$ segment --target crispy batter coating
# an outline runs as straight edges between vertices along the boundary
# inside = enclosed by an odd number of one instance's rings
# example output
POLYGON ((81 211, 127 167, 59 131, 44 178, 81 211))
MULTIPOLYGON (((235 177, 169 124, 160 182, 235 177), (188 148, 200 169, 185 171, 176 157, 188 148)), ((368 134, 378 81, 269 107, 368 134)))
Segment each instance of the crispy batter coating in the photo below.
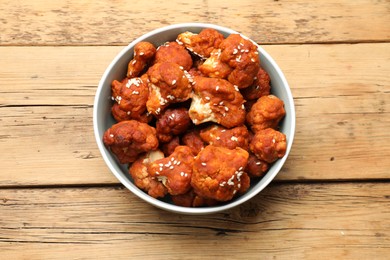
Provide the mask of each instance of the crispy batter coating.
POLYGON ((172 200, 175 205, 186 207, 193 207, 210 206, 214 206, 220 203, 221 202, 216 201, 216 200, 204 198, 198 195, 191 189, 190 191, 184 194, 171 196, 172 200))
POLYGON ((248 129, 244 125, 228 129, 218 125, 212 125, 200 131, 200 138, 207 143, 212 145, 225 147, 231 149, 235 149, 236 147, 240 147, 244 149, 244 150, 248 150, 248 144, 249 134, 248 129))
POLYGON ((269 169, 269 165, 268 163, 257 158, 254 154, 250 152, 248 162, 244 172, 247 172, 249 176, 249 177, 254 178, 259 177, 263 177, 268 170, 269 169))
POLYGON ((126 78, 121 82, 114 80, 111 85, 112 93, 112 99, 116 101, 117 106, 114 105, 112 109, 112 113, 115 119, 119 121, 134 119, 143 122, 148 122, 150 118, 146 114, 146 104, 149 94, 148 85, 144 78, 135 77, 131 79, 126 78))
POLYGON ((140 154, 146 152, 157 149, 159 144, 156 135, 156 130, 152 127, 147 124, 139 122, 135 120, 129 120, 127 121, 123 121, 115 124, 104 133, 103 137, 103 141, 106 146, 110 148, 112 152, 116 155, 120 163, 130 163, 135 161, 140 154))
POLYGON ((208 28, 203 30, 198 34, 196 34, 188 31, 183 33, 179 34, 176 41, 181 45, 184 45, 189 51, 202 58, 206 58, 210 56, 210 54, 214 49, 218 49, 219 46, 224 39, 223 35, 214 29, 208 28))
POLYGON ((174 151, 176 148, 176 147, 180 145, 180 140, 179 136, 176 136, 172 138, 171 141, 170 141, 166 143, 162 143, 160 144, 160 148, 166 157, 170 156, 174 151))
POLYGON ((221 61, 229 65, 233 70, 229 75, 227 79, 234 85, 236 85, 240 88, 244 88, 248 87, 253 83, 254 79, 257 74, 260 67, 260 62, 258 54, 257 47, 251 40, 243 38, 240 34, 231 34, 221 43, 220 48, 222 51, 220 57, 221 61))
POLYGON ((168 157, 154 161, 148 167, 148 171, 152 176, 157 178, 168 189, 168 193, 172 195, 177 195, 187 193, 191 189, 191 185, 192 171, 194 159, 193 155, 190 149, 186 146, 178 146, 172 154, 168 157))
POLYGON ((244 99, 240 93, 232 84, 225 80, 221 79, 197 76, 195 77, 194 92, 190 109, 189 110, 189 115, 193 123, 196 125, 207 122, 215 122, 227 128, 238 126, 243 124, 245 120, 245 114, 244 99))
POLYGON ((173 136, 181 134, 185 132, 192 123, 186 108, 176 108, 172 109, 166 109, 161 115, 158 119, 156 124, 157 136, 160 142, 169 142, 173 137, 173 136))
POLYGON ((270 78, 268 74, 264 69, 260 68, 258 72, 253 85, 247 88, 241 90, 241 92, 243 96, 246 100, 256 100, 261 97, 265 96, 270 94, 271 85, 270 87, 270 78))
POLYGON ((142 156, 137 160, 133 163, 129 169, 129 173, 133 180, 135 185, 146 192, 151 196, 155 198, 163 197, 167 194, 167 190, 165 186, 161 182, 157 181, 154 177, 151 177, 147 170, 147 166, 152 162, 156 160, 165 157, 161 151, 152 151, 142 156))
POLYGON ((284 102, 277 97, 273 95, 267 95, 269 96, 264 96, 258 99, 255 104, 251 107, 250 111, 247 113, 246 118, 247 123, 249 124, 253 132, 257 133, 256 132, 260 130, 268 128, 272 128, 276 129, 279 123, 286 113, 284 107, 284 102))
POLYGON ((134 50, 134 58, 130 61, 128 65, 127 76, 129 78, 131 78, 139 76, 141 72, 145 69, 152 60, 153 59, 155 54, 156 54, 156 49, 153 44, 152 44, 148 42, 140 42, 135 45, 134 50))
POLYGON ((286 140, 286 136, 282 133, 278 131, 271 128, 266 128, 268 129, 261 130, 256 133, 249 145, 251 151, 255 154, 257 158, 268 163, 271 163, 275 161, 279 158, 281 158, 285 155, 287 146, 286 140))
POLYGON ((205 144, 201 137, 200 136, 200 130, 198 129, 190 129, 182 138, 182 143, 190 148, 194 156, 196 156, 200 151, 204 149, 205 145, 205 144))
POLYGON ((195 159, 193 167, 193 174, 191 184, 194 189, 195 193, 203 197, 213 199, 220 201, 227 201, 232 199, 236 193, 240 190, 242 185, 241 178, 246 173, 243 171, 247 163, 248 157, 248 152, 240 148, 237 148, 232 150, 224 147, 220 147, 212 145, 209 145, 201 151, 195 159))
POLYGON ((233 69, 226 63, 222 61, 220 57, 221 55, 221 49, 215 49, 210 53, 210 57, 206 59, 203 63, 198 66, 199 71, 203 74, 209 77, 215 78, 219 78, 223 79, 227 78, 230 73, 231 73, 233 69))
POLYGON ((156 116, 160 115, 163 110, 169 105, 173 103, 182 102, 189 99, 191 96, 192 89, 190 81, 184 71, 176 63, 168 62, 164 62, 160 63, 157 63, 148 69, 147 73, 149 80, 149 96, 146 105, 148 112, 156 116))
POLYGON ((155 56, 154 64, 159 63, 166 62, 170 62, 178 64, 178 65, 183 67, 185 70, 189 70, 192 66, 193 62, 191 56, 185 48, 181 45, 180 45, 176 42, 168 42, 158 47, 155 56))

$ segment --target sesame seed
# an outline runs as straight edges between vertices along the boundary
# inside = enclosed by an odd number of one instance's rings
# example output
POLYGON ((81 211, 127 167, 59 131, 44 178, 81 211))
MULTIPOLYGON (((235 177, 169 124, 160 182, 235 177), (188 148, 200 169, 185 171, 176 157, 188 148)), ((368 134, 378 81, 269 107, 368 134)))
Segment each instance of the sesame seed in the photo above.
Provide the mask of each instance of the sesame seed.
POLYGON ((220 90, 219 89, 219 86, 216 86, 216 91, 220 90))
POLYGON ((257 77, 255 75, 254 80, 257 80, 257 77))
POLYGON ((258 55, 259 54, 258 51, 255 51, 254 54, 258 55))
POLYGON ((233 141, 238 141, 238 138, 234 136, 232 136, 231 139, 233 141))
POLYGON ((250 61, 255 62, 255 59, 253 58, 250 59, 252 60, 250 61))
POLYGON ((174 169, 174 166, 170 166, 169 169, 174 169))
POLYGON ((237 190, 234 190, 233 193, 233 195, 236 194, 237 190))
POLYGON ((112 138, 115 136, 112 134, 108 135, 112 138))
POLYGON ((155 175, 159 175, 159 172, 157 171, 156 170, 155 175))
POLYGON ((184 68, 183 66, 179 66, 179 67, 182 71, 184 68))
POLYGON ((175 159, 173 156, 170 161, 172 161, 172 163, 175 159))
POLYGON ((188 177, 188 174, 186 173, 185 172, 184 177, 188 177))
POLYGON ((241 188, 241 184, 239 184, 241 183, 237 184, 237 188, 240 189, 241 188))
POLYGON ((155 112, 157 114, 159 114, 161 110, 161 108, 157 108, 155 112))
POLYGON ((130 115, 131 113, 131 111, 127 111, 127 115, 130 115))
POLYGON ((132 94, 137 95, 139 95, 139 91, 133 91, 132 94))
POLYGON ((132 62, 133 65, 136 64, 137 60, 134 59, 132 62))
POLYGON ((261 162, 256 162, 256 165, 261 165, 261 162))
POLYGON ((140 52, 140 54, 138 55, 143 56, 144 54, 144 52, 140 52))
POLYGON ((181 163, 181 161, 177 161, 177 165, 180 165, 181 163))
POLYGON ((243 169, 243 167, 241 167, 240 166, 239 171, 242 171, 243 169))
POLYGON ((241 107, 244 111, 245 107, 244 104, 243 103, 241 107))
POLYGON ((210 97, 206 96, 205 99, 208 101, 210 101, 210 97))
POLYGON ((180 172, 180 174, 183 178, 184 176, 184 172, 180 172))
POLYGON ((158 169, 161 171, 164 169, 161 167, 158 169))
POLYGON ((233 186, 234 184, 233 180, 235 176, 233 174, 231 177, 227 182, 228 185, 233 186))
POLYGON ((275 143, 277 141, 274 139, 272 139, 272 142, 275 143))
POLYGON ((206 166, 207 164, 203 162, 201 164, 202 166, 206 166))
POLYGON ((241 48, 241 46, 237 46, 237 49, 240 50, 241 48))
POLYGON ((219 102, 219 105, 222 106, 223 105, 223 101, 219 102))
POLYGON ((221 132, 226 132, 226 129, 222 129, 224 130, 221 130, 221 132))
POLYGON ((241 53, 245 52, 244 48, 243 50, 242 48, 241 53))
POLYGON ((243 46, 245 45, 241 42, 240 45, 243 46))
POLYGON ((233 54, 237 54, 238 50, 236 49, 234 49, 233 52, 233 54))
POLYGON ((229 110, 229 108, 225 106, 224 108, 227 113, 229 110))
POLYGON ((238 91, 239 91, 239 89, 237 85, 234 85, 235 90, 238 91))
POLYGON ((111 100, 115 100, 116 99, 112 96, 111 95, 111 100))
POLYGON ((176 80, 173 80, 172 83, 172 85, 175 85, 176 84, 176 80))

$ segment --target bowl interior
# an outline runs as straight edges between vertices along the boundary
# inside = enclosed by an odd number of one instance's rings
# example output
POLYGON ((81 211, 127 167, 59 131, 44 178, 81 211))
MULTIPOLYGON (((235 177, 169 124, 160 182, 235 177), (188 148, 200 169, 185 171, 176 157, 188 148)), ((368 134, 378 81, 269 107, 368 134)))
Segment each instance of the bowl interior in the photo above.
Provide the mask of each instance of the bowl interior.
POLYGON ((263 178, 256 182, 252 182, 249 190, 243 195, 223 205, 211 207, 190 208, 173 205, 170 201, 156 200, 136 187, 133 182, 127 171, 127 165, 121 165, 110 151, 103 144, 102 139, 104 132, 116 122, 111 115, 111 108, 112 104, 111 95, 111 82, 114 80, 120 80, 125 77, 128 63, 132 58, 135 44, 141 41, 148 41, 157 46, 161 45, 166 42, 175 40, 178 34, 187 31, 197 33, 206 28, 213 28, 217 30, 226 37, 231 34, 236 32, 230 29, 211 24, 188 23, 169 26, 155 30, 140 37, 131 43, 120 52, 111 63, 106 70, 101 79, 95 97, 93 117, 95 136, 98 146, 104 160, 112 172, 119 180, 124 185, 136 195, 147 202, 152 204, 157 207, 174 212, 189 214, 202 214, 219 212, 236 206, 253 197, 266 187, 278 173, 286 160, 292 145, 295 129, 295 110, 292 95, 286 79, 280 69, 270 56, 260 46, 258 48, 261 65, 268 73, 271 79, 271 92, 285 102, 286 115, 280 125, 280 131, 286 135, 287 139, 287 148, 286 155, 274 163, 263 178))

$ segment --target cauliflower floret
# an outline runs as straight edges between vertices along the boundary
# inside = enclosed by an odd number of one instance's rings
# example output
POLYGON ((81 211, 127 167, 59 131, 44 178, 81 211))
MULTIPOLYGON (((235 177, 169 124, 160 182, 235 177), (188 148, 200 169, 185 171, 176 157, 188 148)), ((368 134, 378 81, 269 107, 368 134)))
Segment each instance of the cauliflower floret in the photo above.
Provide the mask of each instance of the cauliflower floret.
POLYGON ((184 133, 192 123, 189 117, 188 112, 186 108, 176 108, 172 109, 166 109, 158 119, 156 124, 157 136, 160 142, 168 142, 172 139, 174 135, 178 135, 184 133))
POLYGON ((142 123, 135 120, 129 120, 127 121, 123 121, 115 124, 104 133, 103 137, 103 141, 106 146, 116 155, 120 163, 130 163, 135 161, 140 154, 146 152, 157 149, 159 144, 156 135, 156 130, 152 127, 145 123, 142 123))
POLYGON ((238 90, 232 84, 225 80, 221 79, 201 77, 200 75, 195 78, 193 99, 189 111, 189 115, 193 123, 196 125, 207 122, 215 122, 227 128, 231 128, 243 124, 245 120, 245 114, 244 99, 238 90))
POLYGON ((245 191, 241 189, 242 185, 242 179, 245 178, 245 187, 248 188, 248 178, 242 176, 247 175, 244 171, 248 158, 248 152, 240 148, 236 148, 232 150, 224 147, 218 147, 213 145, 209 145, 201 151, 195 159, 193 169, 193 174, 191 184, 196 194, 202 197, 222 201, 227 201, 232 199, 238 191, 243 192, 245 191))
POLYGON ((269 165, 268 163, 257 158, 254 154, 250 152, 248 162, 244 172, 247 172, 249 176, 249 177, 254 178, 259 177, 263 177, 268 170, 269 169, 269 165))
POLYGON ((164 154, 160 151, 152 151, 142 156, 137 160, 133 163, 129 169, 129 173, 133 180, 135 185, 146 192, 151 196, 155 198, 163 197, 167 194, 167 190, 165 186, 153 177, 151 177, 147 170, 147 166, 152 162, 156 160, 164 157, 164 154))
POLYGON ((236 147, 240 147, 244 149, 244 150, 248 150, 248 143, 249 133, 247 129, 244 125, 228 129, 218 125, 212 125, 200 131, 200 136, 205 143, 211 144, 217 146, 222 146, 231 149, 235 149, 236 147))
POLYGON ((159 63, 166 62, 170 62, 175 63, 182 67, 184 68, 182 69, 188 70, 192 67, 192 63, 193 63, 191 56, 185 48, 177 43, 178 42, 168 42, 158 47, 157 50, 155 57, 154 64, 159 63))
POLYGON ((281 120, 285 115, 284 102, 277 97, 273 95, 269 95, 267 96, 263 96, 257 100, 255 104, 251 108, 246 117, 247 122, 250 126, 253 132, 257 133, 256 132, 260 130, 268 128, 272 128, 276 129, 278 125, 281 120))
POLYGON ((287 146, 286 140, 286 136, 282 133, 278 131, 271 128, 266 128, 268 129, 261 130, 257 132, 251 141, 249 147, 251 151, 255 154, 257 158, 268 163, 271 163, 275 161, 279 158, 281 158, 285 155, 287 146))
POLYGON ((206 58, 210 56, 210 54, 213 50, 218 48, 221 43, 224 39, 223 35, 214 29, 208 28, 203 30, 198 34, 196 34, 188 31, 183 33, 179 34, 176 41, 181 45, 184 45, 189 51, 202 58, 206 58))
POLYGON ((256 100, 260 97, 269 95, 270 93, 271 86, 270 85, 270 78, 268 74, 264 69, 260 68, 258 72, 254 82, 253 85, 247 88, 242 89, 241 92, 245 99, 248 100, 256 100))
POLYGON ((216 201, 216 200, 204 198, 198 195, 191 189, 190 191, 184 194, 171 196, 172 200, 175 205, 186 207, 193 207, 210 206, 214 206, 220 203, 221 202, 216 201))
POLYGON ((168 189, 168 193, 172 195, 177 195, 187 193, 191 188, 191 181, 194 158, 192 154, 190 149, 186 146, 178 146, 170 156, 162 159, 157 160, 151 163, 148 167, 148 171, 150 175, 156 178, 163 183, 164 186, 168 189))
POLYGON ((191 96, 192 89, 190 81, 184 71, 176 63, 168 62, 164 62, 158 63, 149 68, 147 74, 149 78, 149 96, 146 105, 148 112, 156 116, 160 115, 167 106, 173 103, 182 102, 188 100, 191 96))
POLYGON ((146 104, 149 94, 148 85, 144 77, 142 78, 136 77, 130 79, 126 78, 121 82, 114 80, 112 83, 112 98, 116 103, 112 108, 112 115, 117 121, 121 121, 133 119, 144 122, 148 122, 151 117, 146 115, 146 104))
POLYGON ((127 76, 129 78, 137 77, 148 65, 152 60, 156 52, 156 49, 153 44, 152 44, 148 42, 140 42, 135 45, 134 50, 134 58, 130 61, 128 65, 127 76))

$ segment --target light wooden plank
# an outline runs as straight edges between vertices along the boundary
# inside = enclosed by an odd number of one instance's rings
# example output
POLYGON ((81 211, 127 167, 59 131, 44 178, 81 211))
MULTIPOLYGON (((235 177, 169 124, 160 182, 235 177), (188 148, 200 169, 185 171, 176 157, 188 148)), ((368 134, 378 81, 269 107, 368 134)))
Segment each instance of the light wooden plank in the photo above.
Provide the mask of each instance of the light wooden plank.
POLYGON ((387 259, 390 252, 390 183, 374 183, 370 184, 358 183, 340 184, 289 184, 273 185, 244 205, 223 213, 203 216, 187 216, 170 213, 157 209, 136 198, 126 190, 119 188, 18 189, 1 190, 0 201, 1 216, 0 223, 0 250, 4 259, 54 259, 73 258, 126 259, 131 258, 154 259, 199 259, 203 257, 221 259, 387 259))
POLYGON ((376 0, 344 1, 306 1, 302 0, 284 1, 255 1, 251 0, 233 1, 220 0, 214 1, 204 1, 198 0, 189 2, 176 0, 172 1, 151 0, 147 3, 140 1, 78 1, 74 0, 66 1, 22 1, 2 0, 0 4, 0 24, 1 28, 0 45, 119 45, 128 43, 137 37, 149 31, 166 25, 187 22, 205 22, 230 27, 247 35, 258 42, 265 43, 341 42, 359 42, 388 41, 390 37, 390 27, 389 2, 376 0))

